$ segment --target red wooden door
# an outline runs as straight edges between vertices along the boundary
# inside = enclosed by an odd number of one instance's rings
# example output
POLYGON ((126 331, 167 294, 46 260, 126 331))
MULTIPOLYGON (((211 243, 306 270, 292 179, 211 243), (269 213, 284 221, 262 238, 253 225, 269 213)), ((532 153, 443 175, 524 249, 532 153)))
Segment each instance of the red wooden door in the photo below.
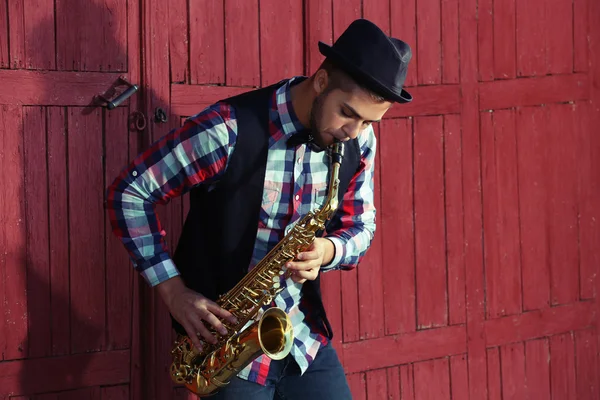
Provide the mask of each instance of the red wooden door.
MULTIPOLYGON (((98 0, 77 6, 57 0, 55 6, 31 0, 8 1, 0 6, 0 48, 0 167, 2 171, 0 251, 0 295, 5 318, 0 321, 0 398, 69 398, 146 399, 195 398, 172 384, 168 376, 172 336, 169 317, 160 301, 131 270, 122 247, 109 232, 102 208, 103 189, 131 155, 213 101, 294 75, 313 73, 321 60, 316 41, 332 42, 353 19, 364 16, 414 46, 408 85, 416 100, 411 105, 395 106, 378 127, 377 191, 378 231, 372 248, 358 270, 324 275, 325 300, 336 334, 334 340, 356 399, 594 399, 599 397, 597 303, 599 254, 600 144, 598 137, 600 93, 600 5, 590 0, 521 1, 463 0, 290 0, 152 0, 134 1, 98 0), (120 74, 142 85, 141 96, 112 111, 87 107, 94 95, 109 88, 120 74), (170 120, 163 124, 150 119, 142 135, 127 129, 129 113, 140 110, 150 117, 158 106, 166 110, 170 120)), ((173 250, 187 210, 186 197, 158 209, 173 250)))
POLYGON ((137 153, 137 131, 128 131, 129 109, 135 110, 136 95, 114 110, 93 106, 94 95, 115 89, 120 93, 126 87, 117 87, 120 75, 137 84, 140 77, 139 48, 140 30, 139 7, 135 1, 98 0, 91 2, 12 0, 0 3, 0 165, 2 171, 0 250, 0 352, 0 399, 127 399, 137 376, 132 368, 136 363, 134 332, 137 313, 133 309, 133 287, 132 272, 121 246, 108 231, 103 202, 106 181, 114 176, 133 153, 137 153))

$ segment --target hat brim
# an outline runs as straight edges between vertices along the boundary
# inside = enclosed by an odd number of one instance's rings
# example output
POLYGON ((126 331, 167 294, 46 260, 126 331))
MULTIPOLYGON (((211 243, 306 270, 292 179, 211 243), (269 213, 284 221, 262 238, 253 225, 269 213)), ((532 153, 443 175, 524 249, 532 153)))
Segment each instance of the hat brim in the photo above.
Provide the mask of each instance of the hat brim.
POLYGON ((391 89, 371 75, 352 63, 330 46, 322 42, 318 43, 320 53, 332 61, 338 66, 356 79, 359 83, 363 83, 370 89, 385 97, 386 99, 393 100, 399 103, 407 103, 412 101, 412 95, 402 88, 400 92, 391 89))

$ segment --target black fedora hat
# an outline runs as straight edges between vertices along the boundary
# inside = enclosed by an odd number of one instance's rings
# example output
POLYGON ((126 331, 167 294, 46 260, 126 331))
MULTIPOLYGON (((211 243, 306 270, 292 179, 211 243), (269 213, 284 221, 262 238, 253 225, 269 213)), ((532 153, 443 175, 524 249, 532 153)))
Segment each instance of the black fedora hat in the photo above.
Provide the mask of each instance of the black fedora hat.
POLYGON ((335 42, 332 47, 319 41, 319 50, 325 57, 350 75, 360 84, 389 100, 404 103, 412 101, 412 97, 403 87, 406 78, 408 65, 412 55, 410 46, 403 41, 388 36, 378 27, 373 23, 365 19, 358 19, 351 23, 335 42))

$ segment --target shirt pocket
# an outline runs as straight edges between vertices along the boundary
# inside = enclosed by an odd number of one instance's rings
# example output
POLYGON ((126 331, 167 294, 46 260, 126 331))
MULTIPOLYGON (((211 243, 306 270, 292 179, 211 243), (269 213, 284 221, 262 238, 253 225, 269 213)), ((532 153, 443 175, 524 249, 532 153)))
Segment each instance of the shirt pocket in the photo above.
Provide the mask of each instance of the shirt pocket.
POLYGON ((321 184, 317 184, 313 186, 312 191, 312 209, 318 208, 322 208, 326 200, 328 188, 326 182, 321 184))
POLYGON ((273 212, 273 209, 278 202, 279 198, 279 189, 265 185, 263 189, 262 206, 262 210, 270 217, 273 212))

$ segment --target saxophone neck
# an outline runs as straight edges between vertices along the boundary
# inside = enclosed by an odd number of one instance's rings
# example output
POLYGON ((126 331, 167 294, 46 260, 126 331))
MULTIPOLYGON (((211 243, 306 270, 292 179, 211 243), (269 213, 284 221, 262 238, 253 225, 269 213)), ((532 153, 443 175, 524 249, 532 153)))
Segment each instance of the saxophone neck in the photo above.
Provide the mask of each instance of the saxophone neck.
POLYGON ((330 155, 331 161, 329 183, 329 189, 327 198, 322 210, 326 214, 328 219, 333 214, 338 207, 339 173, 344 154, 344 144, 341 142, 335 142, 331 147, 331 151, 330 155))

